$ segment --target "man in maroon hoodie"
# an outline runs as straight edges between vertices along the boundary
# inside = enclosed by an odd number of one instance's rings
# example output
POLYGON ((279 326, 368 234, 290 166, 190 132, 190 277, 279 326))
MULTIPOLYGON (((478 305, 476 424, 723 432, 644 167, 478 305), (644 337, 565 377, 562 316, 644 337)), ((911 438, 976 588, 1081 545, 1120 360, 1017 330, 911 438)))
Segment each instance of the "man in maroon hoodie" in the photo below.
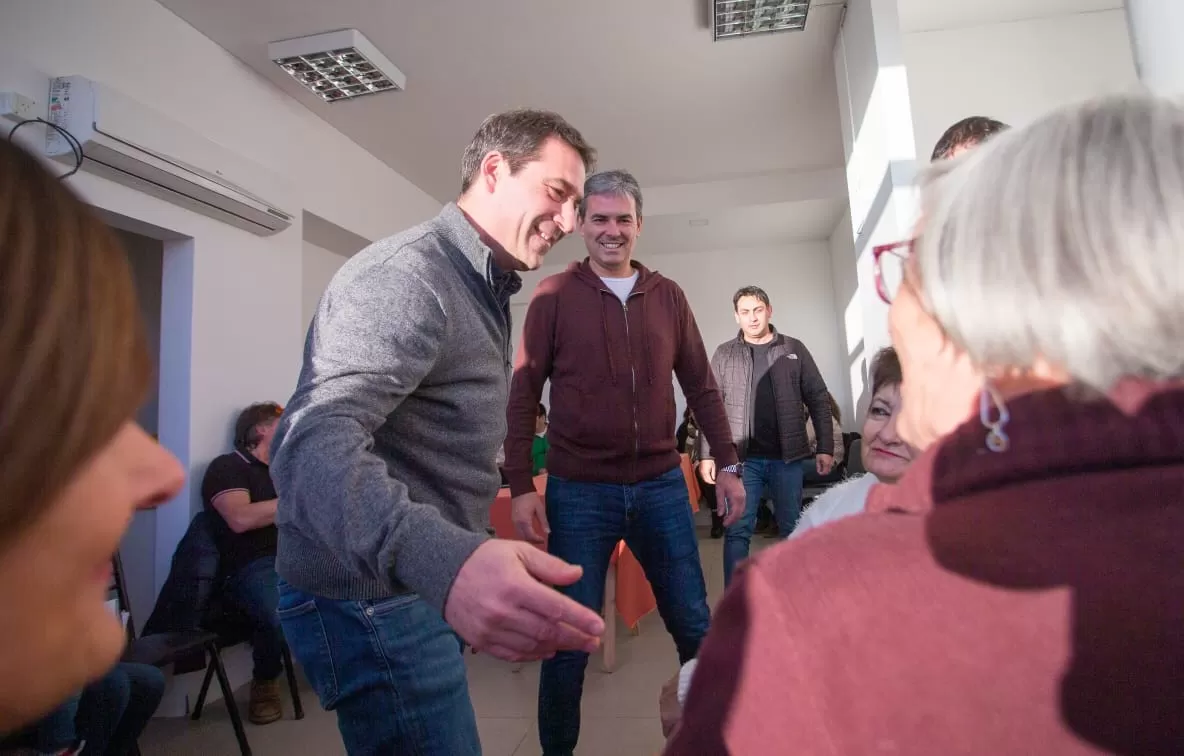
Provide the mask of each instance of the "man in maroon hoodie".
MULTIPOLYGON (((745 497, 735 445, 702 339, 683 291, 673 282, 632 260, 632 249, 642 225, 642 196, 636 180, 625 171, 608 171, 588 177, 578 222, 590 257, 539 283, 528 309, 510 392, 505 469, 512 491, 514 524, 525 539, 547 543, 549 552, 585 570, 579 582, 558 590, 591 608, 602 610, 605 578, 613 548, 623 538, 642 565, 654 591, 660 613, 677 646, 681 663, 695 657, 710 619, 695 529, 675 438, 676 418, 672 372, 675 376, 718 462, 717 502, 728 526, 744 512, 745 497), (552 381, 546 505, 532 487, 531 449, 537 405, 546 380, 552 381), (544 532, 535 532, 536 516, 544 532)), ((539 727, 544 756, 571 756, 579 736, 582 687, 588 653, 562 652, 543 663, 540 681, 539 727)))

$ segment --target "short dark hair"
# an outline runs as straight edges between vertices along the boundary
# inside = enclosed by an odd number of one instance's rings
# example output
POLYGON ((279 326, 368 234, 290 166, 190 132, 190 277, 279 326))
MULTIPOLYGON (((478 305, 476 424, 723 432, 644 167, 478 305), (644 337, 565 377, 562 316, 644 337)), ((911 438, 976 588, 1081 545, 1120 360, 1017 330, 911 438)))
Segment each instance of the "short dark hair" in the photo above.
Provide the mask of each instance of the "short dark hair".
POLYGON ((733 297, 733 302, 734 310, 738 309, 738 303, 740 299, 747 296, 756 298, 760 301, 767 307, 771 306, 769 297, 765 291, 761 288, 756 286, 746 286, 739 289, 733 297))
POLYGON ((283 409, 280 405, 274 402, 262 402, 250 405, 239 414, 235 424, 234 444, 236 449, 243 451, 249 451, 256 447, 261 439, 260 426, 277 419, 281 416, 283 409))
POLYGON ((931 156, 932 162, 950 158, 957 149, 977 146, 992 136, 1009 128, 1007 124, 985 116, 973 116, 961 120, 949 127, 943 134, 936 144, 931 156))
POLYGON ((881 349, 874 357, 871 364, 872 396, 882 388, 898 386, 903 382, 900 360, 895 349, 891 346, 881 349))
POLYGON ((576 129, 558 114, 548 111, 529 109, 517 109, 489 116, 484 121, 463 153, 461 169, 461 194, 466 193, 478 175, 482 159, 491 152, 499 152, 506 158, 512 174, 517 173, 525 164, 538 159, 543 144, 551 137, 559 138, 578 152, 587 172, 591 171, 595 163, 596 152, 576 129))

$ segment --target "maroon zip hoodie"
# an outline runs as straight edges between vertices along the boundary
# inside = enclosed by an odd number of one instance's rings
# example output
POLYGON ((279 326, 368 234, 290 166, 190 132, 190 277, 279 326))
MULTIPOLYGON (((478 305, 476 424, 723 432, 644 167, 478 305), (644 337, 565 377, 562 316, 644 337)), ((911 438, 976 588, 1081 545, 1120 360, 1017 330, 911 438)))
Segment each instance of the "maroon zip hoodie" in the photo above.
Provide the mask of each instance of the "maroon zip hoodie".
POLYGON ((683 291, 677 284, 633 261, 638 278, 625 304, 598 278, 587 259, 542 281, 534 293, 526 315, 510 391, 505 469, 513 497, 533 491, 531 453, 537 406, 546 380, 551 380, 547 467, 551 474, 578 481, 630 484, 660 476, 680 464, 675 438, 676 416, 672 373, 677 376, 687 402, 713 450, 720 467, 738 461, 724 408, 697 325, 683 291))

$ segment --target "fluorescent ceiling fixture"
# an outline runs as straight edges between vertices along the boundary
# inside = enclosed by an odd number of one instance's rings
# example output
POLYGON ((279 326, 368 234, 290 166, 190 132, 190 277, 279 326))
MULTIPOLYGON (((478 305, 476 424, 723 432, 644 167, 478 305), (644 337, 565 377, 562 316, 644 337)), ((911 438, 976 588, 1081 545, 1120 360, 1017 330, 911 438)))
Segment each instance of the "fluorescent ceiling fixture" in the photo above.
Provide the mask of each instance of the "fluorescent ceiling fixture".
POLYGON ((712 28, 715 41, 767 33, 804 30, 810 4, 809 0, 712 0, 712 28))
POLYGON ((365 37, 354 28, 331 32, 270 43, 268 47, 269 57, 298 82, 326 102, 336 102, 385 91, 405 90, 407 77, 365 37))

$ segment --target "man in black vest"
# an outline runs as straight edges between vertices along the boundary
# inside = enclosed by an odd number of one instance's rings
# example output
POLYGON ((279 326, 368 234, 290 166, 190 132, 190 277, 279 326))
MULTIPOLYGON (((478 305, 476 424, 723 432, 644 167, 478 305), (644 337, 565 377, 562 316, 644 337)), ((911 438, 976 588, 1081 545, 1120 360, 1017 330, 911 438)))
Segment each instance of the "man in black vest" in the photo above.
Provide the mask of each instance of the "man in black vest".
MULTIPOLYGON (((712 358, 712 369, 723 396, 730 427, 743 463, 742 474, 748 504, 742 517, 726 529, 724 549, 725 586, 729 582, 737 564, 747 558, 762 491, 769 488, 781 537, 790 536, 800 514, 804 465, 813 463, 821 476, 829 473, 834 463, 832 420, 827 387, 808 349, 798 340, 777 332, 771 324, 772 308, 766 291, 751 285, 738 290, 733 299, 736 320, 741 329, 737 337, 720 345, 712 358), (803 404, 808 410, 816 431, 817 455, 813 457, 806 429, 803 404)), ((713 483, 718 470, 705 438, 700 434, 699 445, 700 473, 705 481, 713 483)))
POLYGON ((241 412, 235 426, 234 451, 215 458, 208 467, 202 483, 203 506, 210 512, 213 534, 218 545, 228 596, 251 619, 254 629, 252 640, 254 668, 249 707, 249 720, 256 724, 267 724, 282 718, 279 678, 282 672, 282 634, 276 612, 278 598, 275 559, 277 551, 277 530, 275 523, 277 496, 269 471, 271 444, 282 410, 278 403, 266 402, 252 405, 241 412))

